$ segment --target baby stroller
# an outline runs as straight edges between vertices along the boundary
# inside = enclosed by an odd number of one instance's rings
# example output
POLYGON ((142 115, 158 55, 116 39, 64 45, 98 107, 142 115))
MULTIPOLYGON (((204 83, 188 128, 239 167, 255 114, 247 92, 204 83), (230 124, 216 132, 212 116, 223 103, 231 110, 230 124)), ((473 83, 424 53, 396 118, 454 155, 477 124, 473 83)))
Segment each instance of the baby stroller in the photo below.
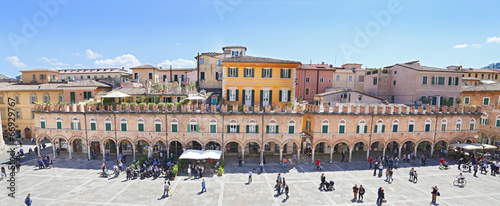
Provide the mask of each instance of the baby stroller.
POLYGON ((334 185, 334 181, 332 180, 328 181, 330 182, 325 182, 326 191, 331 191, 335 190, 334 185))
POLYGON ((447 162, 445 161, 442 163, 440 163, 440 167, 438 168, 443 169, 449 169, 449 166, 447 162))
POLYGON ((109 173, 107 169, 105 167, 104 172, 101 173, 102 176, 106 178, 109 176, 109 173))

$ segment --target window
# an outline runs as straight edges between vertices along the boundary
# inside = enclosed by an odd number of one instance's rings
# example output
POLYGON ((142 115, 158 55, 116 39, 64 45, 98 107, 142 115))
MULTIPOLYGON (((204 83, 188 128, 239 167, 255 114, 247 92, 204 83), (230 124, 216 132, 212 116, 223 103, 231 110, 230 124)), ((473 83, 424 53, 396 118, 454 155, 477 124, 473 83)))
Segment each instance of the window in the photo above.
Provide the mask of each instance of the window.
POLYGON ((266 129, 266 133, 271 134, 278 134, 279 132, 279 126, 277 124, 276 120, 272 119, 271 119, 268 124, 266 129))
POLYGON ((397 74, 397 71, 394 71, 394 74, 397 74))
POLYGON ((306 82, 310 82, 310 78, 308 76, 305 80, 306 82))
POLYGON ((219 81, 222 80, 222 76, 221 72, 216 72, 215 78, 217 78, 215 79, 219 81))
POLYGON ((340 81, 340 75, 336 75, 336 81, 340 81))
POLYGON ((326 119, 324 119, 321 124, 322 125, 321 129, 322 127, 321 133, 329 133, 329 121, 326 119))
POLYGON ((464 104, 469 104, 470 102, 470 97, 465 97, 464 100, 464 104))
MULTIPOLYGON (((200 80, 205 80, 205 72, 200 72, 200 80)), ((166 75, 164 75, 164 80, 166 77, 166 75)))
POLYGON ((288 123, 288 134, 295 134, 295 122, 294 120, 290 120, 288 123))
POLYGON ((392 128, 393 126, 392 131, 394 133, 398 132, 399 121, 398 120, 394 120, 392 123, 392 128))
POLYGON ((44 117, 40 117, 40 127, 41 129, 45 129, 46 127, 45 122, 46 124, 45 118, 44 117))
POLYGON ((178 121, 177 119, 173 119, 172 121, 171 119, 171 132, 178 132, 178 121))
POLYGON ((174 75, 174 81, 177 82, 178 82, 178 75, 174 75))
POLYGON ((342 134, 343 134, 345 133, 346 121, 342 119, 342 120, 339 121, 339 132, 337 133, 342 134))
POLYGON ((377 78, 373 78, 373 85, 377 85, 377 81, 378 79, 377 78))
POLYGON ((229 68, 228 71, 228 77, 238 77, 238 68, 229 68))
POLYGON ((435 85, 445 85, 445 77, 433 77, 433 81, 432 84, 435 85))
POLYGON ((62 118, 60 117, 56 117, 56 128, 58 129, 62 129, 62 118))
POLYGON ((244 77, 254 77, 254 68, 245 68, 244 71, 244 77))
POLYGON ((238 57, 239 55, 239 51, 232 51, 232 57, 238 57))
POLYGON ((228 92, 228 101, 238 101, 238 92, 239 94, 238 90, 227 90, 228 92))
POLYGON ((359 82, 364 82, 364 77, 366 76, 359 76, 359 82))
POLYGON ((490 98, 488 97, 484 97, 483 100, 483 105, 488 106, 489 104, 490 98))
POLYGON ((324 82, 324 78, 320 78, 319 82, 324 82))
POLYGON ((306 130, 310 131, 311 129, 311 123, 310 119, 307 119, 306 122, 306 127, 305 125, 306 129, 306 130))
POLYGON ((263 68, 262 71, 262 78, 272 78, 272 69, 268 68, 263 68))
POLYGON ((444 118, 441 122, 441 131, 446 131, 447 125, 447 120, 445 119, 444 118))
POLYGON ((111 124, 111 119, 109 118, 105 118, 104 123, 105 121, 105 130, 107 131, 111 131, 112 130, 111 127, 112 129, 111 124))
POLYGON ((409 122, 408 132, 414 132, 414 128, 415 122, 412 118, 409 122))
POLYGON ((127 119, 123 118, 120 120, 121 131, 127 131, 127 119))
POLYGON ((384 133, 385 131, 385 126, 383 121, 382 120, 378 120, 376 123, 375 127, 374 128, 374 133, 384 133))
POLYGON ((352 82, 352 76, 350 76, 352 75, 348 76, 348 81, 351 82, 352 82))
POLYGON ((200 58, 200 64, 204 64, 204 58, 200 58))
POLYGON ((80 126, 79 119, 77 117, 73 117, 71 124, 71 130, 80 130, 80 126))
POLYGON ((34 73, 32 76, 32 79, 36 81, 36 75, 34 73))
POLYGON ((59 94, 59 99, 58 97, 59 102, 64 102, 64 95, 63 94, 59 94))
POLYGON ((90 121, 90 130, 92 131, 96 131, 96 119, 95 118, 91 118, 90 121))
POLYGON ((291 91, 289 90, 280 90, 280 94, 279 92, 280 98, 280 102, 289 102, 291 97, 291 91))
POLYGON ((199 131, 199 125, 197 124, 197 120, 193 118, 189 120, 189 123, 187 127, 187 132, 196 133, 200 132, 199 131))
MULTIPOLYGON (((40 76, 40 80, 45 80, 46 79, 46 75, 45 74, 41 74, 40 76)), ((83 75, 82 78, 83 80, 83 75)))
POLYGON ((430 132, 431 124, 431 120, 429 119, 428 118, 425 122, 425 126, 424 131, 426 132, 430 132))
POLYGON ((84 96, 84 100, 88 100, 88 99, 92 98, 92 92, 90 91, 85 91, 83 92, 84 96))
POLYGON ((311 89, 307 88, 305 90, 305 95, 309 95, 310 94, 310 90, 311 89))
POLYGON ((364 120, 360 120, 358 123, 356 130, 356 133, 360 134, 364 134, 367 133, 367 128, 366 121, 364 120))
POLYGON ((239 133, 239 125, 228 125, 228 133, 239 133))
POLYGON ((480 119, 480 124, 484 125, 488 125, 488 116, 485 114, 483 114, 480 119))
POLYGON ((475 130, 475 120, 473 117, 470 121, 469 128, 469 130, 475 130))
POLYGON ((247 127, 246 130, 247 133, 258 133, 258 125, 255 124, 257 124, 256 120, 252 119, 250 119, 247 126, 245 127, 247 127))
POLYGON ((30 100, 32 104, 36 102, 37 102, 37 98, 36 94, 32 94, 30 97, 30 100))
POLYGON ((462 121, 460 118, 458 120, 457 118, 456 125, 456 131, 461 131, 462 121))
POLYGON ((21 111, 15 111, 16 117, 16 119, 22 119, 22 115, 21 111))
POLYGON ((141 118, 137 120, 138 124, 137 122, 138 126, 138 130, 136 131, 140 131, 143 132, 144 130, 144 119, 141 118))
POLYGON ((291 78, 291 69, 281 69, 281 78, 291 78))
POLYGON ((162 132, 162 127, 161 129, 162 124, 161 123, 161 119, 157 118, 155 121, 155 132, 162 132))
POLYGON ((87 79, 90 79, 90 75, 89 76, 88 74, 87 79))
POLYGON ((149 73, 149 79, 153 79, 153 77, 152 73, 149 73))
POLYGON ((427 76, 423 76, 422 83, 422 85, 427 85, 428 83, 428 77, 427 76))
POLYGON ((221 66, 222 66, 222 60, 218 60, 218 65, 221 66))
POLYGON ((393 81, 393 85, 396 85, 396 81, 393 81))
POLYGON ((46 93, 43 97, 43 101, 44 103, 48 103, 50 100, 50 96, 47 94, 46 93))
POLYGON ((209 121, 210 133, 217 133, 217 121, 216 119, 212 119, 209 121))

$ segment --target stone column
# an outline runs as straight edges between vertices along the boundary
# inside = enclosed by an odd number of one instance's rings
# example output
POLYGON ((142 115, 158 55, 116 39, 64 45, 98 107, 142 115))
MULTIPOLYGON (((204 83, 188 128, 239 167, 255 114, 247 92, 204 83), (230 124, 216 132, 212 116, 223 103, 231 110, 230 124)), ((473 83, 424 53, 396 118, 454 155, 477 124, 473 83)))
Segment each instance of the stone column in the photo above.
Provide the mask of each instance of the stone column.
POLYGON ((431 145, 430 158, 432 158, 434 150, 434 144, 431 145))
MULTIPOLYGON (((264 161, 263 160, 264 150, 262 149, 261 148, 260 155, 260 161, 264 161)), ((260 164, 260 163, 259 161, 259 166, 260 164)))
POLYGON ((331 147, 330 152, 330 159, 329 163, 332 163, 333 161, 333 157, 334 149, 335 148, 331 147))
POLYGON ((280 162, 282 162, 283 158, 282 152, 283 154, 283 150, 284 149, 280 148, 280 162))
POLYGON ((116 151, 117 161, 119 158, 119 145, 117 142, 116 147, 116 151))
POLYGON ((418 146, 417 144, 414 148, 414 154, 417 155, 417 152, 418 146))
POLYGON ((72 145, 70 142, 68 145, 69 159, 72 159, 72 145))
POLYGON ((99 146, 101 146, 101 150, 103 158, 102 160, 104 163, 105 159, 105 152, 106 154, 104 143, 103 143, 99 146))
POLYGON ((41 149, 40 144, 41 143, 37 142, 38 152, 38 156, 41 156, 41 149))
POLYGON ((53 150, 53 158, 56 158, 56 148, 54 147, 57 147, 53 144, 52 146, 53 150))
POLYGON ((136 156, 135 145, 132 146, 133 154, 133 163, 137 162, 136 161, 136 156))
POLYGON ((242 164, 245 164, 244 158, 245 148, 246 147, 242 146, 242 164))
POLYGON ((314 163, 314 160, 315 148, 310 149, 312 150, 312 158, 311 163, 314 163))
MULTIPOLYGON (((165 155, 167 155, 167 159, 171 158, 170 157, 170 153, 169 148, 168 146, 166 149, 167 150, 167 154, 165 155)), ((224 157, 223 155, 222 157, 224 157)), ((135 150, 134 149, 134 151, 135 151, 135 150)))
POLYGON ((371 147, 367 147, 367 151, 366 160, 369 160, 370 148, 371 147))
POLYGON ((352 156, 352 154, 353 148, 350 148, 349 151, 349 162, 351 162, 352 156))
POLYGON ((88 160, 92 159, 91 158, 91 153, 90 146, 91 145, 87 144, 88 154, 88 160))
POLYGON ((301 149, 298 149, 297 152, 297 164, 300 160, 301 149))
POLYGON ((385 157, 386 145, 384 145, 383 149, 383 153, 382 157, 385 157))

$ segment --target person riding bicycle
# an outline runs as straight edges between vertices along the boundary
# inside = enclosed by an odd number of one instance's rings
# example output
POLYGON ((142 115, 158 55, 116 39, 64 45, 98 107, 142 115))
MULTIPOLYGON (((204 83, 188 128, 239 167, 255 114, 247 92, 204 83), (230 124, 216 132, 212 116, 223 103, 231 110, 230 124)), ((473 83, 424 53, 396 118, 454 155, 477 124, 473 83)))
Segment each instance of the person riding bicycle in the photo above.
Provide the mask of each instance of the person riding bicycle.
POLYGON ((464 183, 465 176, 461 173, 455 178, 457 178, 459 183, 464 183))

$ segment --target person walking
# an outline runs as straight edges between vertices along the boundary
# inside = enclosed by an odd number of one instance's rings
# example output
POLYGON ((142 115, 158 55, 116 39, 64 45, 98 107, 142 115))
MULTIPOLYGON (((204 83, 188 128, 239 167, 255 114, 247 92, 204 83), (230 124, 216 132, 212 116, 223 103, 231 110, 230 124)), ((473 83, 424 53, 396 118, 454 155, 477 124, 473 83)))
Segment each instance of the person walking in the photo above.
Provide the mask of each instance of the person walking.
POLYGON ((386 174, 386 178, 385 181, 388 182, 389 180, 389 173, 390 169, 388 169, 390 168, 386 169, 385 176, 386 174))
POLYGON ((354 196, 353 201, 356 201, 357 200, 357 196, 359 188, 358 189, 357 184, 355 184, 353 188, 352 187, 354 196))
POLYGON ((426 165, 426 159, 427 159, 425 155, 422 155, 422 164, 425 165, 426 165))
POLYGON ((416 170, 412 173, 414 173, 413 176, 413 182, 416 183, 418 182, 418 174, 416 170))
POLYGON ((379 165, 379 172, 378 176, 381 177, 382 177, 382 172, 384 167, 383 166, 381 162, 379 165))
POLYGON ((320 160, 319 157, 316 161, 317 170, 321 170, 320 160))
POLYGON ((165 180, 164 185, 164 192, 162 197, 169 197, 168 193, 170 186, 165 180))
POLYGON ((298 163, 297 158, 297 156, 294 152, 293 156, 293 160, 292 165, 293 163, 293 162, 298 163))
POLYGON ((463 158, 460 158, 458 161, 458 170, 460 170, 460 167, 463 161, 463 158))
POLYGON ((275 187, 278 187, 278 182, 282 181, 281 180, 281 175, 280 172, 277 176, 276 185, 275 187))
POLYGON ((320 179, 321 183, 319 189, 323 189, 324 190, 325 183, 326 181, 326 176, 325 178, 324 174, 323 172, 320 179))
POLYGON ((187 170, 188 175, 188 179, 192 178, 191 177, 192 169, 191 171, 191 166, 189 163, 187 170))
POLYGON ((478 176, 476 175, 479 167, 478 168, 478 164, 477 163, 473 165, 474 169, 474 173, 473 176, 476 177, 478 176))
POLYGON ((278 197, 281 193, 282 180, 280 180, 282 179, 278 180, 277 185, 277 195, 278 197))
POLYGON ((260 163, 260 172, 263 173, 263 169, 264 165, 262 160, 260 163))
POLYGON ((282 179, 282 190, 283 188, 282 194, 283 192, 284 194, 285 190, 286 181, 284 176, 282 179))
POLYGON ((239 156, 238 159, 239 165, 241 168, 242 164, 242 156, 239 156))
POLYGON ((394 166, 394 167, 396 170, 399 166, 399 158, 396 157, 394 163, 395 161, 394 166))
POLYGON ((384 190, 381 186, 378 191, 378 195, 377 202, 378 205, 382 205, 383 201, 385 198, 384 190))
POLYGON ((365 190, 363 186, 361 185, 360 184, 359 191, 359 199, 357 200, 363 201, 363 195, 365 194, 365 190))
POLYGON ((409 181, 413 181, 414 169, 415 168, 411 168, 409 174, 409 181))
POLYGON ((369 158, 370 168, 372 167, 373 159, 372 157, 369 158))
POLYGON ((28 206, 31 206, 32 202, 31 197, 30 199, 30 194, 28 194, 25 200, 25 204, 28 206))
POLYGON ((378 162, 375 162, 373 176, 376 176, 376 174, 379 164, 378 166, 378 162))
POLYGON ((252 172, 250 169, 249 171, 248 175, 249 173, 249 178, 248 183, 251 183, 252 181, 252 172))
POLYGON ((208 191, 206 189, 206 183, 204 179, 202 179, 202 188, 201 193, 208 191))
POLYGON ((388 182, 392 182, 393 180, 393 169, 390 169, 389 172, 389 177, 388 182))
POLYGON ((290 198, 289 197, 289 186, 287 185, 286 184, 285 189, 286 199, 290 198))
POLYGON ((431 191, 432 196, 432 200, 431 203, 436 204, 436 199, 438 195, 439 191, 438 193, 439 188, 438 190, 437 186, 433 186, 435 187, 432 187, 432 193, 431 191))
POLYGON ((342 150, 342 158, 341 162, 344 162, 345 154, 344 150, 342 150))
POLYGON ((283 168, 287 167, 286 166, 287 160, 284 156, 283 160, 282 158, 283 168))

